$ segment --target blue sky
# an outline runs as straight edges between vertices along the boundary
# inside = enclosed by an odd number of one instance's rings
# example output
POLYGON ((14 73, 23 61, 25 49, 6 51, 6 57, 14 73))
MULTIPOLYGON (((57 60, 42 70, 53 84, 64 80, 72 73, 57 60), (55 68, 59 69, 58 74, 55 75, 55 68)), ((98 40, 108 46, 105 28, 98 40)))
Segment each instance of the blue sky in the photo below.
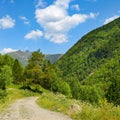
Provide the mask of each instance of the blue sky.
POLYGON ((47 54, 64 53, 71 47, 84 35, 90 31, 105 24, 106 24, 120 16, 120 0, 0 0, 0 53, 4 53, 17 50, 23 50, 23 51, 27 50, 34 51, 40 48, 41 52, 47 54))

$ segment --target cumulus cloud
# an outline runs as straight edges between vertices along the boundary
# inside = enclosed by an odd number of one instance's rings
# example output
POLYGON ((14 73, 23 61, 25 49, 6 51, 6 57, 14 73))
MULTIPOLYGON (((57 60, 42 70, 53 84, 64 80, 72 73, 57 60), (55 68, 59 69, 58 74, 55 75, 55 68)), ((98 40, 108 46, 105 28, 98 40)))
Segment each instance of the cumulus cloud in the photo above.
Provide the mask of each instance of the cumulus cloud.
POLYGON ((104 22, 104 24, 109 24, 107 23, 111 22, 119 17, 120 17, 119 15, 115 15, 111 17, 106 19, 104 22))
POLYGON ((45 34, 45 38, 51 41, 52 42, 59 44, 66 42, 68 42, 68 38, 66 33, 62 34, 64 33, 54 33, 50 32, 52 33, 47 33, 45 34))
POLYGON ((44 37, 52 42, 60 44, 61 43, 66 42, 68 41, 68 37, 67 34, 69 31, 71 29, 75 27, 81 23, 85 22, 86 20, 90 18, 94 18, 95 16, 95 14, 93 13, 87 14, 89 15, 85 14, 74 14, 70 16, 68 12, 68 11, 70 0, 56 0, 52 5, 45 7, 47 8, 40 9, 36 9, 35 13, 35 17, 40 26, 42 26, 44 30, 45 34, 44 32, 44 37))
POLYGON ((6 54, 6 53, 18 51, 11 48, 5 48, 1 51, 0 51, 2 54, 6 54))
POLYGON ((13 28, 15 24, 15 20, 13 19, 8 15, 6 15, 6 16, 1 18, 0 21, 0 28, 3 29, 13 28))
POLYGON ((54 3, 54 5, 60 8, 64 9, 68 9, 69 5, 69 2, 70 4, 71 0, 56 0, 54 3))
POLYGON ((42 8, 46 6, 47 3, 45 1, 41 0, 37 0, 36 3, 35 7, 38 8, 38 7, 42 7, 42 8))
POLYGON ((76 10, 79 11, 80 11, 80 8, 78 4, 75 4, 71 6, 71 8, 76 10))
POLYGON ((19 16, 20 19, 23 20, 24 24, 28 25, 29 24, 29 20, 24 16, 19 16))
POLYGON ((34 30, 33 30, 24 36, 25 39, 30 39, 34 40, 39 38, 43 36, 43 35, 42 31, 41 31, 37 29, 36 31, 34 30))

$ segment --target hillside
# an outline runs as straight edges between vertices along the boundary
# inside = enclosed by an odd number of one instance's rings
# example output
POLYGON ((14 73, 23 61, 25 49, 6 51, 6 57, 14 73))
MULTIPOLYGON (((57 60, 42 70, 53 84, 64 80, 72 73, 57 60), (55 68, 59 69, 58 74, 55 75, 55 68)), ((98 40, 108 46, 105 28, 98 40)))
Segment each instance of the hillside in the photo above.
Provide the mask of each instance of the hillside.
MULTIPOLYGON (((31 56, 31 52, 27 51, 24 52, 20 50, 14 52, 8 53, 11 57, 16 58, 17 58, 25 67, 28 62, 28 60, 31 56)), ((52 64, 58 60, 62 55, 63 54, 47 54, 49 55, 45 55, 45 59, 51 60, 50 61, 52 64)))
POLYGON ((79 87, 91 88, 95 87, 95 88, 101 96, 104 97, 107 92, 109 86, 114 79, 116 79, 120 78, 120 17, 112 22, 97 29, 92 31, 81 38, 68 52, 59 59, 56 65, 60 68, 63 72, 64 79, 70 83, 72 90, 73 94, 76 98, 80 98, 79 94, 78 96, 74 94, 75 90, 73 90, 75 86, 73 85, 80 83, 80 85, 79 87))

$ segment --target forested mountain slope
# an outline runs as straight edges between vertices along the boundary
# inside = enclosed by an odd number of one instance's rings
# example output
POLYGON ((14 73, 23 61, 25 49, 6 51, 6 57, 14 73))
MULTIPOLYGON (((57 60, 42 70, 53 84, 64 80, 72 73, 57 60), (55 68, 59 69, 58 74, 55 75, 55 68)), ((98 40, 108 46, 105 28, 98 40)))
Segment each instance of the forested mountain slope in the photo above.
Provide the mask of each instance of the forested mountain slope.
POLYGON ((57 65, 63 72, 64 79, 70 83, 72 88, 73 89, 74 89, 73 86, 74 86, 73 82, 80 83, 80 85, 94 86, 97 88, 100 88, 100 90, 99 90, 103 96, 105 95, 107 91, 109 86, 114 79, 120 79, 120 17, 112 22, 99 28, 95 30, 94 30, 81 38, 69 51, 58 60, 57 65))

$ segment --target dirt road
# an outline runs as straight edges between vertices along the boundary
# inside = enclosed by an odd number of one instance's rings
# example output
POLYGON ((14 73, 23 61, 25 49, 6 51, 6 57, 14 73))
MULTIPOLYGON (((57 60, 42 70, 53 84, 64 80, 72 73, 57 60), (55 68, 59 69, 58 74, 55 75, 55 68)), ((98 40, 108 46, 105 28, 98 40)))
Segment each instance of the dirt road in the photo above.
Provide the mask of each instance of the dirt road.
POLYGON ((27 98, 21 99, 10 105, 5 111, 0 114, 0 120, 71 120, 68 116, 62 115, 64 114, 54 112, 47 110, 44 109, 39 107, 36 103, 37 102, 35 102, 37 98, 35 97, 31 97, 27 98))

